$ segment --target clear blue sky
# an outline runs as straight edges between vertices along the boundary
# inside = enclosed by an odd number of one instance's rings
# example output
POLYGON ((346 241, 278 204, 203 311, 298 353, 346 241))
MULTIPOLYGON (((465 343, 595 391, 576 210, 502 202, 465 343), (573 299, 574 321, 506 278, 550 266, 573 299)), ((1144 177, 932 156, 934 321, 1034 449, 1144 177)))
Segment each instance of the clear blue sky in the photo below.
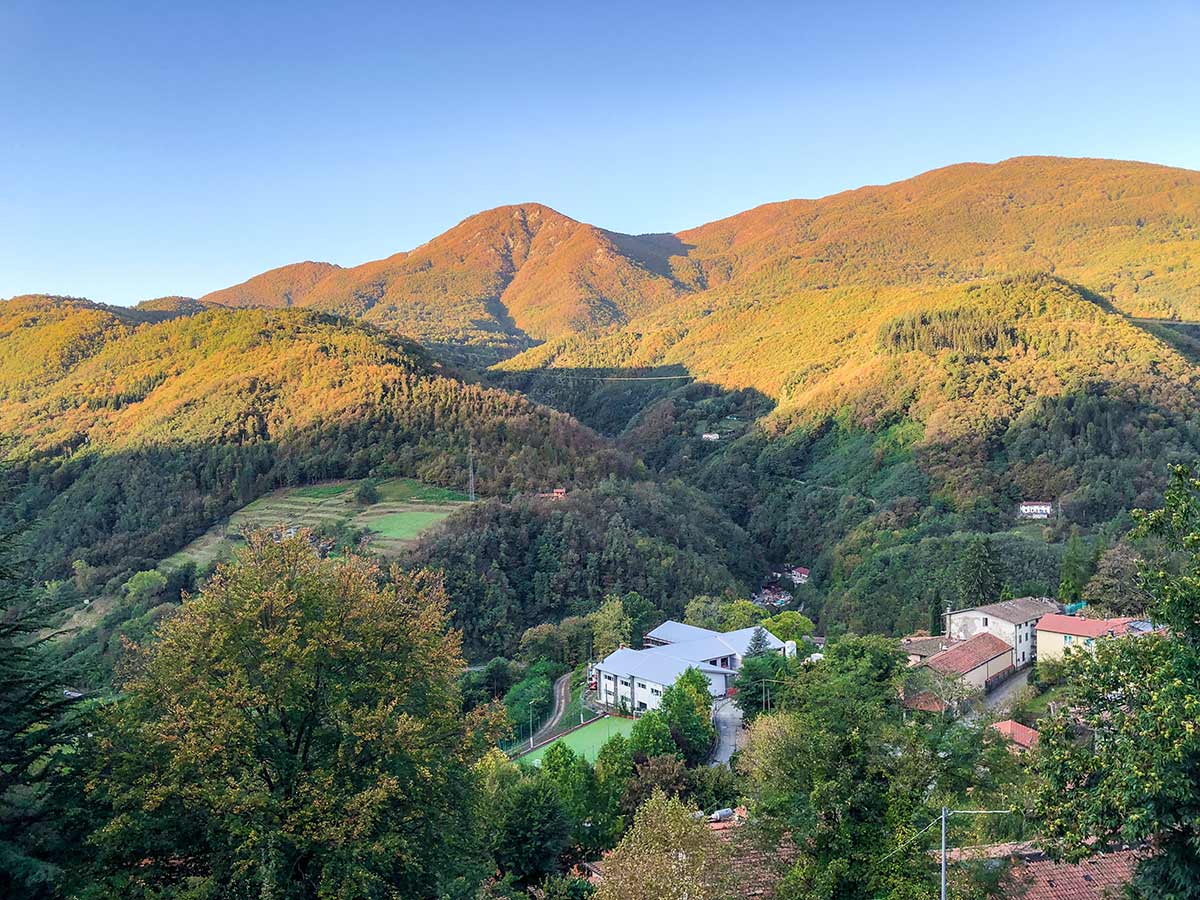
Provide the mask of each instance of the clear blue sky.
POLYGON ((895 180, 945 164, 1037 153, 1131 158, 1200 169, 1200 3, 686 3, 466 3, 440 4, 293 2, 0 2, 0 297, 42 290, 122 303, 168 294, 197 295, 303 258, 354 264, 414 247, 476 210, 535 199, 581 220, 628 232, 680 230, 769 201, 895 180))

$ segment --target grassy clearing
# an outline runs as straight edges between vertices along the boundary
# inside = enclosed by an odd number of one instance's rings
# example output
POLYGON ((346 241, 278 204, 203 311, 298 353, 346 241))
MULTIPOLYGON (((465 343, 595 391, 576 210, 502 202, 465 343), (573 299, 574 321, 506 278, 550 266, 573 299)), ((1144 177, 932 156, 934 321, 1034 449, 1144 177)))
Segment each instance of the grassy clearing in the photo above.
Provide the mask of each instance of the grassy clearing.
POLYGON ((589 761, 594 763, 600 749, 607 740, 616 734, 622 734, 627 737, 632 730, 634 719, 606 716, 584 727, 563 736, 526 755, 519 757, 519 761, 524 764, 538 766, 546 750, 552 745, 562 742, 589 761))
POLYGON ((1034 721, 1043 717, 1048 714, 1051 703, 1061 703, 1065 698, 1069 685, 1064 683, 1051 688, 1029 701, 1024 708, 1024 713, 1034 721))
POLYGON ((367 527, 387 538, 402 540, 413 540, 423 531, 441 521, 450 514, 450 510, 410 510, 401 512, 397 512, 370 519, 367 527))
POLYGON ((468 497, 465 493, 452 489, 424 484, 413 479, 395 478, 377 484, 376 487, 382 501, 405 502, 451 503, 468 501, 468 497))

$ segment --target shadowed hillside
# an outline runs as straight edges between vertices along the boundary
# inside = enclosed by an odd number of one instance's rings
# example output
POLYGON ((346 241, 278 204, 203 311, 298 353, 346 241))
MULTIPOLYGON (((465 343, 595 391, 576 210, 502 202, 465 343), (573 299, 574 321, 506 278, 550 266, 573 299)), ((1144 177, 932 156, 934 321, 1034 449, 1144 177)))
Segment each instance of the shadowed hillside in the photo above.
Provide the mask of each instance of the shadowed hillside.
POLYGON ((155 324, 138 324, 130 314, 75 300, 23 298, 0 304, 0 431, 5 435, 4 456, 16 484, 15 511, 20 519, 39 522, 32 537, 42 574, 63 574, 78 557, 111 573, 161 559, 240 506, 276 487, 370 472, 411 476, 436 485, 466 486, 468 453, 475 452, 478 488, 499 495, 549 484, 585 482, 628 467, 590 432, 567 417, 508 392, 466 384, 447 373, 415 345, 370 328, 311 311, 217 310, 155 324))

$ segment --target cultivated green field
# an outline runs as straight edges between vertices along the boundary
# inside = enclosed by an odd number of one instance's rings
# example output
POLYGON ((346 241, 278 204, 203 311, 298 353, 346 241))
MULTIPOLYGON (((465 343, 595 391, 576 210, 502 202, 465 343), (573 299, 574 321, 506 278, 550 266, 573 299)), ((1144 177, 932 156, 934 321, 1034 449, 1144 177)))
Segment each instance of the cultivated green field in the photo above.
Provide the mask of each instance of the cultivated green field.
POLYGON ((388 556, 398 555, 423 532, 436 524, 466 503, 466 495, 459 491, 425 484, 412 479, 394 478, 374 483, 380 502, 364 506, 355 501, 355 491, 361 481, 342 480, 278 490, 256 500, 231 515, 227 522, 219 524, 161 563, 160 568, 173 568, 192 560, 200 569, 229 557, 245 532, 260 527, 286 527, 312 528, 340 523, 369 531, 370 550, 388 556))
POLYGON ((518 761, 526 765, 538 766, 546 750, 557 743, 562 742, 594 764, 600 749, 607 740, 617 733, 628 737, 634 725, 634 719, 611 716, 606 716, 586 726, 563 736, 523 756, 518 757, 518 761))
POLYGON ((392 513, 369 520, 369 527, 384 537, 405 540, 412 540, 423 531, 446 517, 450 512, 439 510, 409 510, 404 512, 392 513))

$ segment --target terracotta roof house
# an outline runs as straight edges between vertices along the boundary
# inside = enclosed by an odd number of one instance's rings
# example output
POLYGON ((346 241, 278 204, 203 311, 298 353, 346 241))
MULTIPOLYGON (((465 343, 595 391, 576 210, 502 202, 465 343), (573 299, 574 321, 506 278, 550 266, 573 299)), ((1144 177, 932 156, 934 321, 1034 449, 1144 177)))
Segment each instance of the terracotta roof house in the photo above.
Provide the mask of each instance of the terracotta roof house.
POLYGON ((1097 639, 1149 633, 1155 629, 1148 621, 1128 617, 1101 619, 1059 614, 1043 616, 1037 624, 1037 637, 1042 659, 1061 660, 1068 649, 1077 647, 1092 648, 1097 639))
POLYGON ((915 665, 936 654, 961 642, 954 638, 942 635, 932 636, 925 633, 916 633, 900 639, 900 649, 907 654, 910 665, 915 665))
POLYGON ((905 709, 935 713, 945 713, 950 709, 950 705, 930 691, 921 691, 910 695, 906 694, 902 698, 902 705, 905 709))
POLYGON ((945 676, 956 678, 973 687, 986 691, 998 680, 1012 670, 1012 648, 1000 638, 985 631, 925 659, 924 665, 945 676))
POLYGON ((1012 719, 1009 719, 993 723, 991 727, 1009 740, 1014 748, 1023 751, 1031 749, 1037 744, 1039 737, 1039 732, 1012 719))
POLYGON ((966 639, 980 633, 990 633, 1006 642, 1013 650, 1013 665, 1018 668, 1032 664, 1037 655, 1036 632, 1037 622, 1045 615, 1058 612, 1060 604, 1049 598, 1025 597, 981 605, 977 607, 946 612, 946 634, 958 639, 966 639))
POLYGON ((1131 881, 1138 859, 1137 853, 1132 850, 1122 850, 1091 857, 1075 864, 1053 861, 1039 854, 1019 858, 1000 884, 1000 895, 1011 900, 1111 900, 1123 897, 1125 888, 1131 881))

